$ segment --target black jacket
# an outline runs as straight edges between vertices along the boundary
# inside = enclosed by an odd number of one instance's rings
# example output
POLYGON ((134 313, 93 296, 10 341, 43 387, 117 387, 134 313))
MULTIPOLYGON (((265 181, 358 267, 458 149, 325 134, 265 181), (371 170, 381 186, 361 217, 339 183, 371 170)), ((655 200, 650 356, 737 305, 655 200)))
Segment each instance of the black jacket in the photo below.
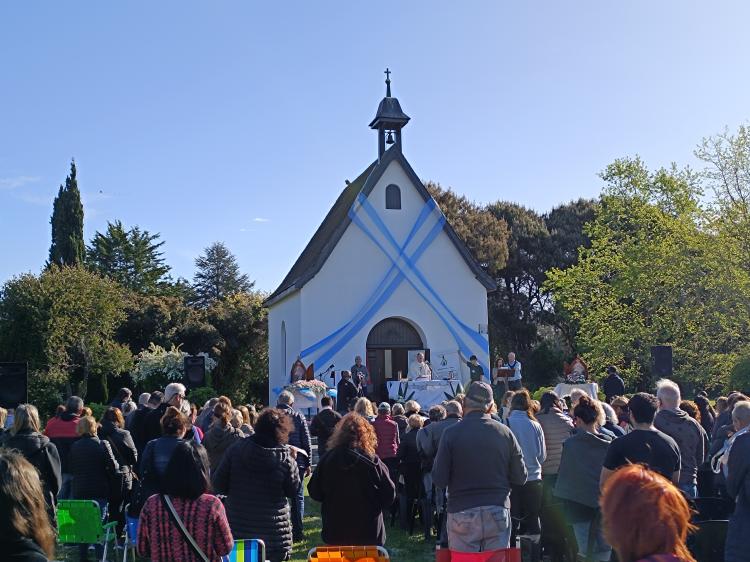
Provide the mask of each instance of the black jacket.
POLYGON ((62 483, 60 458, 56 446, 45 436, 36 432, 29 432, 19 433, 13 436, 7 431, 0 442, 3 447, 18 450, 39 472, 42 482, 46 502, 49 507, 54 506, 62 483))
POLYGON ((84 436, 72 445, 69 457, 69 470, 72 476, 72 493, 73 499, 110 499, 110 478, 113 473, 118 471, 119 466, 113 455, 109 442, 102 441, 97 437, 84 436))
POLYGON ((29 538, 19 536, 13 539, 9 538, 0 539, 0 552, 2 552, 2 560, 5 562, 47 562, 48 558, 36 542, 29 538))
POLYGON ((124 483, 126 490, 130 490, 132 486, 132 471, 136 464, 139 456, 131 435, 129 431, 119 428, 109 421, 103 421, 98 433, 101 440, 106 440, 110 445, 115 458, 120 466, 120 471, 125 474, 124 483))
POLYGON ((226 452, 223 460, 211 477, 215 493, 227 495, 226 507, 229 523, 234 537, 249 537, 262 539, 268 548, 267 557, 271 559, 281 558, 292 549, 292 531, 290 511, 287 499, 296 496, 300 483, 298 468, 288 449, 282 446, 264 446, 258 436, 254 435, 234 443, 226 452))
POLYGON ((341 414, 331 409, 323 409, 314 417, 309 427, 311 435, 318 437, 318 454, 319 458, 323 456, 327 450, 327 442, 333 432, 335 426, 342 417, 341 414))
POLYGON ((146 443, 162 436, 161 426, 160 422, 170 404, 162 403, 156 408, 149 411, 146 415, 138 435, 138 441, 142 441, 144 448, 146 443))
POLYGON ((336 408, 339 413, 345 414, 348 412, 353 400, 359 397, 359 392, 355 384, 349 379, 343 379, 343 377, 337 385, 336 408))
POLYGON ((607 398, 608 399, 614 396, 622 396, 625 392, 625 388, 623 380, 618 374, 610 374, 603 380, 602 390, 607 398))
POLYGON ((294 430, 289 436, 289 444, 305 451, 308 457, 298 455, 296 461, 300 469, 304 470, 310 465, 311 453, 312 449, 311 438, 309 428, 306 420, 302 413, 295 410, 290 405, 279 405, 278 408, 286 412, 292 419, 294 423, 294 430))
POLYGON ((326 544, 371 545, 385 545, 386 536, 382 514, 382 510, 390 506, 395 498, 395 487, 389 476, 388 469, 379 457, 371 458, 360 451, 343 447, 337 447, 330 450, 319 462, 308 485, 308 491, 311 498, 322 503, 322 539, 326 544))
POLYGON ((147 416, 153 411, 151 408, 138 408, 128 419, 126 424, 127 428, 130 432, 138 454, 138 457, 141 458, 147 442, 144 440, 146 436, 144 429, 147 416))

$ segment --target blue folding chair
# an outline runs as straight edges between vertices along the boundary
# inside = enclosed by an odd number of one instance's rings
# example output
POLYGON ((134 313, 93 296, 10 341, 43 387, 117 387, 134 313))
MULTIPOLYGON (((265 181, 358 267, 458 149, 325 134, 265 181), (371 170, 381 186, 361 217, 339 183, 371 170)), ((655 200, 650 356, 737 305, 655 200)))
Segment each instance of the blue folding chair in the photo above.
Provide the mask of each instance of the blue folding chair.
POLYGON ((235 541, 233 549, 229 555, 222 557, 223 562, 266 562, 266 551, 264 542, 259 539, 242 539, 235 541))
POLYGON ((124 528, 123 562, 127 562, 128 554, 129 549, 132 554, 132 560, 135 562, 137 555, 137 536, 138 532, 139 518, 126 515, 125 527, 124 528))

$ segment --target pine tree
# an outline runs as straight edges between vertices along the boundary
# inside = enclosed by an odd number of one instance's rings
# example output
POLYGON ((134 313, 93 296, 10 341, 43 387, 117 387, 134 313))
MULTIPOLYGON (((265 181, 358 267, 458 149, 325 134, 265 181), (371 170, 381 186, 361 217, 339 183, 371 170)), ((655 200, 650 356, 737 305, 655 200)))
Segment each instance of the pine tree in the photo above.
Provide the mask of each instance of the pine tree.
POLYGON ((71 164, 71 170, 65 181, 65 186, 61 185, 57 196, 54 201, 51 220, 52 236, 48 265, 75 265, 82 264, 84 260, 85 250, 83 235, 83 224, 84 214, 77 182, 75 160, 71 164))
POLYGON ((197 271, 194 277, 193 286, 195 293, 195 304, 202 307, 206 307, 233 294, 251 290, 254 285, 245 274, 241 274, 235 257, 223 243, 217 242, 205 249, 205 254, 198 257, 195 262, 197 271))

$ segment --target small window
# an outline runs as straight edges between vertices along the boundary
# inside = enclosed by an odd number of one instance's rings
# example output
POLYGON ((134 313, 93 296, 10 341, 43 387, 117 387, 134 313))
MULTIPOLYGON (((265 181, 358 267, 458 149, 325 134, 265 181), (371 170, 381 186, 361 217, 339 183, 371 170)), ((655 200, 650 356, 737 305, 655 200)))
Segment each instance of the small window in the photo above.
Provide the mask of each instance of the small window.
POLYGON ((386 209, 401 209, 401 194, 400 189, 396 184, 391 184, 386 187, 386 209))

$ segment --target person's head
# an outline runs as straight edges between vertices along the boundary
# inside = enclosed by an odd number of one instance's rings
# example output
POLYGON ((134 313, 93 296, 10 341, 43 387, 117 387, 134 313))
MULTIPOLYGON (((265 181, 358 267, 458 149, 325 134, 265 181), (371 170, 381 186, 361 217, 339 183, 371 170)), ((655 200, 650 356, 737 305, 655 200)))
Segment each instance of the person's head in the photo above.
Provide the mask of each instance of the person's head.
POLYGON ((131 400, 127 401, 122 403, 122 410, 123 416, 127 416, 133 412, 137 409, 137 406, 135 402, 131 400))
POLYGON ((431 422, 436 422, 445 419, 447 413, 445 407, 441 405, 434 405, 430 407, 428 412, 428 416, 431 422))
POLYGON ((508 355, 508 363, 512 363, 515 362, 516 358, 516 354, 513 352, 509 352, 508 355))
POLYGON ((171 406, 180 407, 180 405, 185 398, 186 392, 186 387, 180 383, 169 383, 165 389, 164 396, 164 401, 171 406))
POLYGON ((541 412, 545 414, 549 412, 551 409, 556 408, 562 411, 562 406, 559 397, 554 391, 548 391, 543 393, 540 399, 540 404, 541 412))
POLYGON ((628 405, 629 401, 627 397, 621 396, 617 396, 610 403, 613 408, 618 416, 622 414, 629 414, 629 410, 628 405))
POLYGON ((254 428, 256 441, 262 445, 270 448, 285 445, 289 439, 289 435, 294 429, 294 424, 291 418, 282 410, 275 408, 265 408, 260 414, 254 428))
POLYGON ((735 406, 737 402, 744 401, 749 401, 750 398, 739 392, 734 392, 729 395, 727 401, 727 409, 731 412, 735 406))
POLYGON ((696 403, 692 401, 686 400, 680 401, 679 409, 687 413, 691 417, 700 423, 701 421, 701 414, 699 409, 696 403))
POLYGON ((710 403, 709 399, 705 396, 698 394, 694 401, 701 415, 701 416, 705 416, 711 412, 710 403))
POLYGON ((244 419, 241 411, 235 409, 231 409, 232 415, 230 421, 231 426, 237 429, 241 428, 242 424, 244 423, 244 419))
POLYGON ((504 361, 501 357, 498 357, 496 361, 496 367, 498 368, 502 368, 504 361))
POLYGON ((164 399, 164 394, 160 391, 155 391, 150 394, 148 401, 148 406, 153 409, 157 408, 161 404, 164 399))
POLYGON ((579 388, 573 388, 570 393, 571 405, 571 409, 574 409, 577 403, 582 396, 588 396, 588 394, 583 390, 579 388))
POLYGON ((636 424, 645 424, 652 425, 657 411, 659 403, 657 397, 651 394, 641 392, 632 396, 628 403, 631 419, 636 424))
POLYGON ((418 414, 413 414, 409 416, 407 422, 408 422, 407 431, 411 431, 418 430, 422 428, 424 423, 424 419, 418 414))
POLYGON ((241 414, 242 418, 242 424, 245 424, 250 425, 250 416, 249 411, 247 407, 243 405, 241 405, 237 407, 237 409, 241 414))
POLYGON ((292 406, 294 403, 294 395, 290 392, 285 390, 280 393, 277 400, 277 406, 292 406))
POLYGON ((108 407, 102 415, 101 422, 109 422, 119 428, 124 428, 124 424, 125 425, 123 416, 119 408, 113 407, 108 407))
POLYGON ((471 363, 476 366, 478 363, 478 359, 476 355, 471 355, 470 360, 471 363))
POLYGON ((607 375, 612 376, 618 375, 618 371, 616 366, 612 365, 611 365, 606 368, 607 375))
POLYGON ((641 465, 627 465, 614 473, 605 483, 600 501, 605 539, 612 546, 621 562, 633 562, 657 554, 672 554, 686 562, 695 562, 685 543, 688 534, 694 527, 690 524, 691 512, 684 496, 669 480, 641 465))
POLYGON ((0 537, 4 540, 11 540, 21 537, 31 539, 42 549, 49 559, 53 558, 55 546, 55 536, 48 516, 42 484, 37 469, 20 453, 14 450, 0 449, 0 537))
POLYGON ((65 405, 61 404, 59 404, 56 408, 55 415, 58 416, 66 412, 66 410, 65 405))
POLYGON ((227 426, 230 422, 233 414, 233 410, 230 406, 223 402, 217 402, 213 410, 213 417, 216 423, 223 427, 227 426))
POLYGON ((194 424, 197 418, 198 412, 198 408, 196 404, 194 403, 190 403, 188 418, 190 424, 194 424))
POLYGON ((509 409, 511 401, 515 392, 513 391, 506 391, 503 396, 502 401, 502 406, 504 407, 508 407, 509 409))
POLYGON ((600 417, 602 411, 597 406, 594 400, 585 394, 579 398, 576 405, 573 409, 573 418, 575 427, 592 432, 596 432, 596 428, 601 420, 600 417))
POLYGON ((97 423, 93 416, 82 416, 79 420, 76 426, 76 432, 78 436, 85 437, 97 437, 97 423))
POLYGON ((201 410, 201 414, 207 416, 212 414, 214 406, 218 403, 219 400, 218 397, 214 397, 205 402, 201 410))
POLYGON ((13 425, 10 431, 11 435, 15 435, 19 433, 40 432, 40 423, 38 411, 34 405, 28 404, 21 404, 15 408, 13 423, 13 425))
POLYGON ((659 407, 662 409, 673 410, 677 410, 681 401, 681 392, 679 386, 669 379, 660 379, 656 384, 656 395, 659 401, 659 407))
POLYGON ((390 415, 391 413, 391 407, 389 403, 387 402, 381 402, 378 406, 378 407, 377 411, 378 415, 390 415))
POLYGON ((732 411, 732 420, 735 430, 738 431, 750 425, 750 402, 746 401, 741 401, 736 403, 732 411))
POLYGON ((365 397, 361 397, 356 400, 353 411, 358 414, 365 417, 371 417, 374 415, 371 401, 365 397))
POLYGON ((160 423, 163 436, 176 437, 182 439, 189 428, 189 423, 185 415, 181 413, 179 409, 173 406, 169 406, 160 420, 160 423))
POLYGON ((374 458, 376 453, 377 439, 373 426, 367 419, 358 414, 351 412, 344 416, 337 424, 327 444, 329 450, 338 447, 343 447, 351 449, 357 449, 369 456, 374 458))
POLYGON ((81 415, 84 408, 84 404, 83 399, 77 396, 70 396, 67 400, 65 405, 66 413, 70 414, 81 415))
POLYGON ((355 365, 360 366, 361 366, 362 362, 362 360, 361 356, 356 356, 355 359, 355 365))
POLYGON ((392 407, 392 415, 395 416, 403 416, 405 411, 403 405, 399 403, 395 403, 392 407))
POLYGON ((463 406, 465 414, 478 411, 485 413, 489 412, 494 401, 493 396, 492 389, 489 384, 480 381, 476 381, 471 383, 467 392, 464 398, 463 406))
POLYGON ((218 402, 222 402, 226 404, 231 408, 233 407, 232 402, 230 398, 224 395, 218 397, 218 402))
POLYGON ((84 407, 81 414, 83 416, 93 416, 93 411, 90 407, 86 406, 84 406, 84 407))
POLYGON ((421 353, 417 353, 416 358, 417 363, 421 363, 424 362, 424 357, 423 353, 419 352, 421 353))
POLYGON ((322 409, 323 408, 332 407, 333 403, 333 398, 327 395, 322 397, 320 401, 322 409))
POLYGON ((717 414, 720 414, 727 410, 728 397, 720 396, 716 399, 715 404, 717 414))
POLYGON ((616 413, 614 409, 610 405, 605 402, 599 402, 603 410, 605 418, 605 423, 609 422, 615 425, 618 423, 618 418, 616 413))
POLYGON ((407 416, 413 413, 417 413, 421 411, 421 405, 415 400, 408 400, 405 404, 405 413, 407 416))
POLYGON ((207 453, 204 447, 191 440, 184 440, 177 443, 172 453, 161 482, 163 487, 162 493, 174 497, 195 500, 205 493, 210 492, 209 467, 209 462, 207 453))
POLYGON ((128 401, 132 399, 132 392, 128 387, 123 387, 118 390, 115 400, 120 403, 128 401))
POLYGON ((248 414, 248 424, 252 427, 254 427, 257 421, 259 415, 254 405, 247 405, 246 407, 248 414))
POLYGON ((449 400, 451 401, 446 402, 444 406, 446 412, 446 416, 462 417, 463 412, 462 407, 459 402, 454 400, 449 400))
POLYGON ((514 394, 511 400, 511 411, 521 411, 527 414, 530 419, 534 419, 531 398, 527 390, 523 389, 514 394))
POLYGON ((341 375, 342 379, 349 380, 351 379, 351 372, 344 370, 342 372, 341 370, 341 375))
POLYGON ((138 400, 138 402, 137 400, 139 406, 149 407, 149 401, 152 393, 144 392, 139 395, 138 400))

